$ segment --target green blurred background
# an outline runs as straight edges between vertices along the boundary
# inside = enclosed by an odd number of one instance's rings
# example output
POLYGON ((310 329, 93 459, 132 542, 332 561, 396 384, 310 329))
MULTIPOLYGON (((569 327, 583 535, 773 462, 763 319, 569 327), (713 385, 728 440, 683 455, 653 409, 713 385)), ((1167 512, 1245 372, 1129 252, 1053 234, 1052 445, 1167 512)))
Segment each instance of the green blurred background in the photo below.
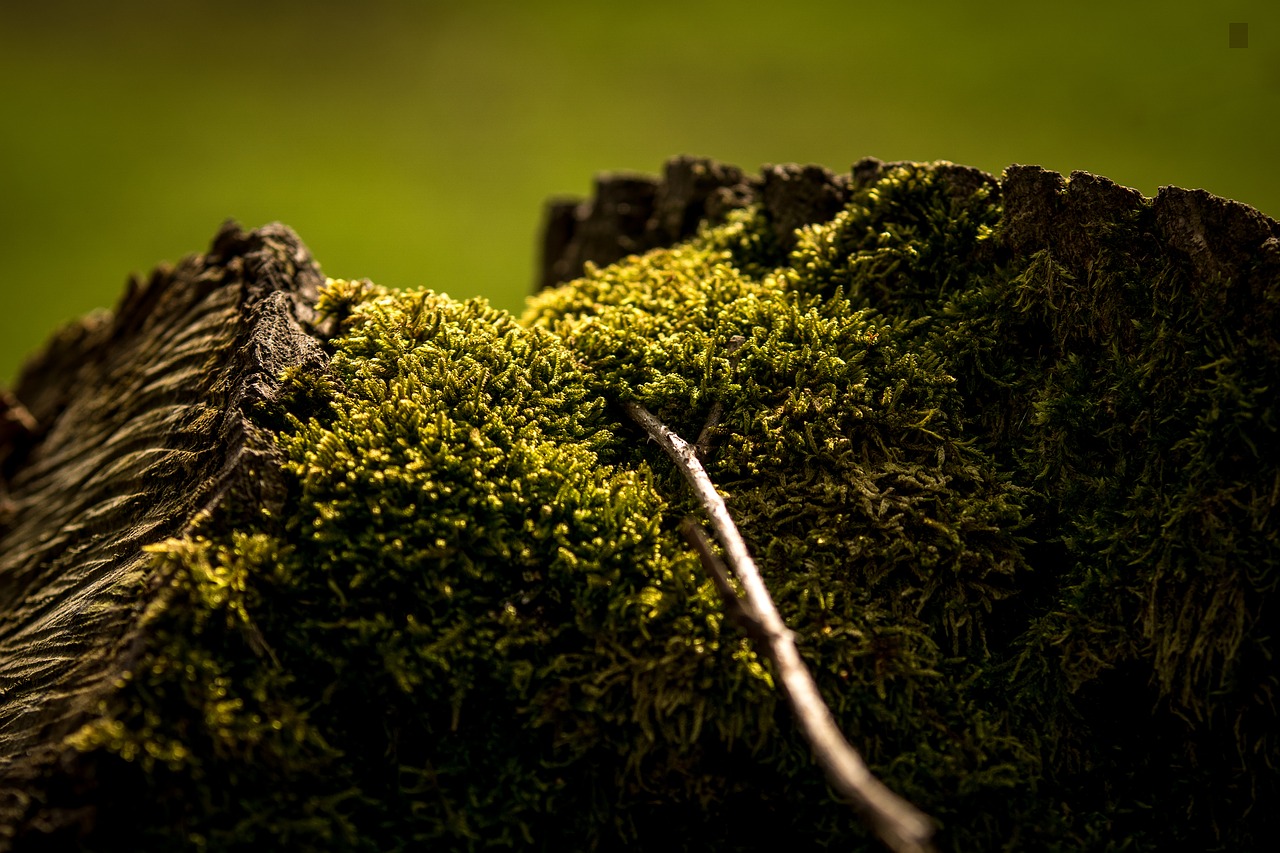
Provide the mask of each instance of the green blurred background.
POLYGON ((623 169, 657 172, 669 155, 709 155, 753 169, 766 162, 817 162, 841 171, 861 157, 956 161, 997 173, 1013 162, 1093 171, 1152 195, 1161 184, 1202 187, 1280 216, 1280 178, 1274 158, 1280 101, 1280 5, 1273 2, 874 3, 797 0, 778 4, 681 0, 640 2, 272 2, 265 0, 2 3, 0 23, 0 383, 63 321, 116 301, 127 274, 204 249, 225 217, 253 226, 277 219, 295 227, 330 276, 370 277, 393 286, 426 286, 459 297, 481 294, 515 311, 532 284, 544 200, 556 194, 586 195, 596 172, 623 169), (1248 23, 1249 48, 1228 48, 1228 23, 1248 23))

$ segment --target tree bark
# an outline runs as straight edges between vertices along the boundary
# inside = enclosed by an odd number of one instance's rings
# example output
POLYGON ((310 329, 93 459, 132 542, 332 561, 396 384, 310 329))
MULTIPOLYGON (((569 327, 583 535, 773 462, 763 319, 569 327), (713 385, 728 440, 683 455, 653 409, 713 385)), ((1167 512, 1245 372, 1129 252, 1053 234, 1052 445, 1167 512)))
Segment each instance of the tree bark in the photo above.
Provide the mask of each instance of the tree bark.
MULTIPOLYGON (((324 364, 311 309, 323 277, 294 232, 275 224, 246 234, 230 222, 218 234, 209 253, 156 271, 145 284, 134 279, 114 315, 97 314, 65 328, 26 366, 6 407, 0 453, 7 492, 6 511, 0 521, 0 847, 6 846, 33 816, 51 767, 70 759, 57 744, 78 727, 129 666, 140 646, 139 621, 162 580, 152 575, 142 547, 184 532, 198 516, 228 502, 244 507, 279 505, 284 493, 270 436, 248 418, 255 406, 275 399, 286 367, 324 364)), ((40 814, 43 831, 85 816, 40 814)))

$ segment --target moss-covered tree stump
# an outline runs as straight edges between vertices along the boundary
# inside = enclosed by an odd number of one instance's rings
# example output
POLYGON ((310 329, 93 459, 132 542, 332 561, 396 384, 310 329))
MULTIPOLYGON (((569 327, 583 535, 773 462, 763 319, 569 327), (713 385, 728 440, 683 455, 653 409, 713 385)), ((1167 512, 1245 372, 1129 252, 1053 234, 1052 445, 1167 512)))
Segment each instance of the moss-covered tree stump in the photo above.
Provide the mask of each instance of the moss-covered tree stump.
POLYGON ((476 301, 325 279, 287 228, 222 229, 210 252, 132 286, 114 315, 91 318, 52 339, 0 407, 0 849, 757 849, 761 837, 791 837, 798 848, 875 849, 857 816, 834 801, 777 693, 769 666, 735 625, 677 526, 696 506, 666 458, 623 413, 639 402, 690 441, 703 436, 703 455, 841 727, 886 783, 936 818, 943 850, 1269 849, 1277 827, 1277 672, 1271 623, 1279 574, 1280 225, 1248 207, 1200 192, 1165 187, 1154 200, 1091 175, 1012 166, 1000 179, 953 164, 859 162, 847 176, 812 167, 768 167, 761 175, 682 157, 660 179, 604 179, 595 198, 551 206, 541 288, 519 320, 476 301))

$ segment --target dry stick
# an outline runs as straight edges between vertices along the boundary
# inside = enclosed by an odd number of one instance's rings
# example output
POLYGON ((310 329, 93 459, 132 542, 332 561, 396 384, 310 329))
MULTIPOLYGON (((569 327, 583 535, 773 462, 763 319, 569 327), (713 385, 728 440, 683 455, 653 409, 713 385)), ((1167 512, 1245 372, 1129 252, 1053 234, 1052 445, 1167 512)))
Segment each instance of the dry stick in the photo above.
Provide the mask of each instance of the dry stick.
MULTIPOLYGON (((710 442, 723 414, 723 403, 719 400, 715 400, 706 422, 694 446, 699 459, 705 459, 710 449, 710 442)), ((741 335, 733 335, 729 340, 726 347, 726 354, 729 358, 731 373, 736 372, 737 365, 740 359, 739 351, 745 343, 745 337, 741 335)))
POLYGON ((883 842, 896 853, 925 853, 934 849, 929 840, 934 829, 930 819, 875 778, 855 749, 844 739, 796 647, 794 635, 783 622, 725 504, 699 460, 695 449, 639 404, 626 403, 626 411, 673 459, 699 498, 745 592, 746 614, 756 623, 767 654, 774 663, 782 685, 805 736, 834 788, 851 799, 883 842))

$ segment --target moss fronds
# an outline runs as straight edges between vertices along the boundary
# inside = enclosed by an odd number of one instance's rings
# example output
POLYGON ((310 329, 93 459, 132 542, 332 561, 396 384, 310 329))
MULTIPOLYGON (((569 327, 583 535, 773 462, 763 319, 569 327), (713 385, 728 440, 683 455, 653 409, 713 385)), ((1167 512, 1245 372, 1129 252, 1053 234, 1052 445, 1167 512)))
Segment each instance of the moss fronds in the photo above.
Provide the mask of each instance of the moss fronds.
POLYGON ((751 848, 763 832, 791 834, 814 846, 870 844, 850 813, 831 804, 764 666, 723 616, 715 590, 675 530, 692 503, 662 455, 622 414, 621 403, 638 401, 691 442, 716 412, 705 460, 843 730, 890 786, 942 821, 947 849, 1246 849, 1267 835, 1266 803, 1277 796, 1274 644, 1264 619, 1277 591, 1280 357, 1274 335, 1278 284, 1208 280, 1158 239, 1150 205, 1090 209, 1034 251, 1015 250, 996 184, 961 179, 949 164, 901 164, 860 190, 833 220, 804 227, 784 254, 762 209, 746 208, 683 244, 625 260, 533 298, 521 322, 478 301, 332 281, 319 303, 340 328, 325 375, 295 375, 292 401, 264 418, 277 427, 291 490, 286 508, 241 531, 208 521, 197 538, 166 543, 154 557, 172 582, 149 618, 151 641, 117 695, 69 743, 94 762, 107 803, 138 824, 137 848, 162 849, 176 827, 194 846, 220 850, 254 844, 375 848, 751 848), (116 789, 149 803, 146 813, 109 799, 116 789))

